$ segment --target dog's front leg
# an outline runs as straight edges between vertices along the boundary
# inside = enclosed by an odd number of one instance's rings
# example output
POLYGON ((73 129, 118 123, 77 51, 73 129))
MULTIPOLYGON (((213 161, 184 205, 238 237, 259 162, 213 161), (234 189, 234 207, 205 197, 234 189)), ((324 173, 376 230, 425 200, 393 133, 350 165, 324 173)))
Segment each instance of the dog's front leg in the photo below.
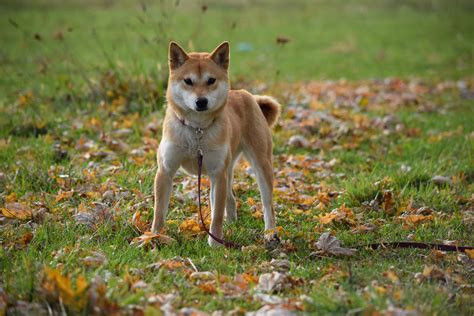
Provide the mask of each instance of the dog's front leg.
POLYGON ((154 233, 159 233, 164 226, 165 221, 167 213, 169 202, 172 189, 172 175, 164 171, 159 169, 156 174, 154 182, 154 216, 151 231, 154 233))
POLYGON ((151 231, 154 233, 159 233, 164 226, 168 208, 171 192, 172 192, 173 178, 181 163, 181 159, 182 155, 177 147, 173 143, 166 141, 162 141, 157 152, 158 170, 155 177, 154 184, 154 216, 151 231))
MULTIPOLYGON (((210 232, 214 235, 219 238, 223 238, 223 227, 224 211, 226 202, 227 194, 227 171, 224 167, 222 171, 215 175, 211 175, 211 223, 210 232)), ((223 245, 216 241, 209 235, 208 242, 210 246, 221 246, 223 245)))

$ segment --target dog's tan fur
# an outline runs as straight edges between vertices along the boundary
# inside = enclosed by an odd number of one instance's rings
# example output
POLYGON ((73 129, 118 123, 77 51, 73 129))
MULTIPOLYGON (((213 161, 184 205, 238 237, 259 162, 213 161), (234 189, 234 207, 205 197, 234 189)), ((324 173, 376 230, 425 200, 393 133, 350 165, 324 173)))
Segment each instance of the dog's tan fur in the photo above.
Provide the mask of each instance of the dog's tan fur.
MULTIPOLYGON (((152 228, 152 232, 159 232, 164 225, 172 186, 172 179, 178 168, 182 167, 191 174, 197 174, 197 158, 198 142, 196 136, 196 128, 202 128, 203 134, 200 142, 203 152, 203 171, 211 178, 211 233, 222 239, 223 231, 224 210, 228 221, 236 220, 236 205, 232 190, 233 168, 241 153, 247 158, 256 174, 262 198, 265 227, 267 231, 275 228, 275 216, 272 206, 273 174, 272 161, 272 143, 270 127, 277 121, 280 111, 280 105, 271 97, 253 95, 244 90, 229 90, 228 68, 230 59, 228 42, 224 42, 211 53, 186 53, 177 43, 171 42, 169 49, 169 67, 170 73, 167 94, 167 108, 163 126, 163 136, 157 153, 158 169, 155 179, 155 210, 152 228), (209 110, 199 112, 193 108, 195 100, 199 97, 209 98, 209 110), (186 84, 183 80, 192 78, 193 85, 186 84), (209 85, 208 78, 215 78, 215 83, 209 85)), ((218 245, 210 236, 208 241, 210 245, 218 245)))

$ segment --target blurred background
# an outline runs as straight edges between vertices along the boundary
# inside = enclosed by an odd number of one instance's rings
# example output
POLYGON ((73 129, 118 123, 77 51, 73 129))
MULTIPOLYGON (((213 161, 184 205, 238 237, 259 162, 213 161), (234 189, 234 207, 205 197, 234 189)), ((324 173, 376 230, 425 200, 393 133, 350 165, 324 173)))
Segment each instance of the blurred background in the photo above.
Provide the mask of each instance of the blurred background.
POLYGON ((209 51, 226 39, 230 42, 232 51, 231 73, 233 81, 262 81, 266 82, 332 79, 366 79, 390 77, 419 77, 429 79, 460 78, 474 74, 474 2, 469 0, 444 1, 440 0, 293 0, 208 0, 204 1, 176 0, 70 0, 1 0, 0 7, 0 88, 2 102, 26 89, 50 93, 67 88, 71 90, 92 87, 106 74, 112 74, 121 80, 138 76, 151 80, 153 84, 167 81, 167 49, 169 40, 175 40, 188 50, 209 51))

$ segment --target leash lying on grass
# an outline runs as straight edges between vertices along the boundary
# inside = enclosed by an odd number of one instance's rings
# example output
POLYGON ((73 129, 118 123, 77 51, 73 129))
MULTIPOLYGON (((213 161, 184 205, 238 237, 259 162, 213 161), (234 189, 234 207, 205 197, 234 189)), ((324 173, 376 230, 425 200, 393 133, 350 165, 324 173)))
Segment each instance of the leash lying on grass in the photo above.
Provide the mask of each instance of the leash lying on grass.
POLYGON ((405 248, 428 249, 433 249, 443 251, 460 252, 464 252, 467 250, 474 250, 474 247, 470 246, 461 246, 440 244, 434 243, 412 242, 380 242, 378 243, 374 243, 366 245, 361 245, 356 247, 359 248, 366 247, 374 249, 385 248, 405 248))
MULTIPOLYGON (((370 248, 375 250, 381 248, 404 248, 427 249, 434 249, 443 251, 460 252, 464 252, 467 250, 474 250, 474 247, 470 246, 462 246, 417 242, 381 242, 364 245, 359 245, 354 248, 370 248)), ((208 235, 217 242, 228 248, 241 249, 243 246, 233 242, 227 241, 212 234, 206 225, 202 214, 201 205, 201 182, 203 159, 203 153, 200 142, 203 132, 199 127, 196 131, 198 146, 197 154, 198 172, 198 210, 202 226, 208 235)))

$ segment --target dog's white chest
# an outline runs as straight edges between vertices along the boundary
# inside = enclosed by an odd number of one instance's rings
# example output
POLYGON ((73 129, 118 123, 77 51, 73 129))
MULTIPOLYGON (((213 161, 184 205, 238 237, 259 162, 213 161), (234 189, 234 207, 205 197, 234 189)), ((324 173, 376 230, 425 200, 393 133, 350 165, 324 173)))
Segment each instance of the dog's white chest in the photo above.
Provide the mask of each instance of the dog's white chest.
POLYGON ((179 134, 175 134, 174 140, 168 140, 164 139, 160 144, 159 153, 161 159, 164 167, 169 170, 177 169, 181 166, 186 171, 191 174, 197 174, 197 158, 198 150, 201 149, 203 156, 203 172, 210 175, 220 172, 224 168, 226 159, 229 153, 229 147, 226 143, 219 146, 212 145, 214 135, 205 132, 201 135, 193 129, 186 128, 181 130, 179 134))

